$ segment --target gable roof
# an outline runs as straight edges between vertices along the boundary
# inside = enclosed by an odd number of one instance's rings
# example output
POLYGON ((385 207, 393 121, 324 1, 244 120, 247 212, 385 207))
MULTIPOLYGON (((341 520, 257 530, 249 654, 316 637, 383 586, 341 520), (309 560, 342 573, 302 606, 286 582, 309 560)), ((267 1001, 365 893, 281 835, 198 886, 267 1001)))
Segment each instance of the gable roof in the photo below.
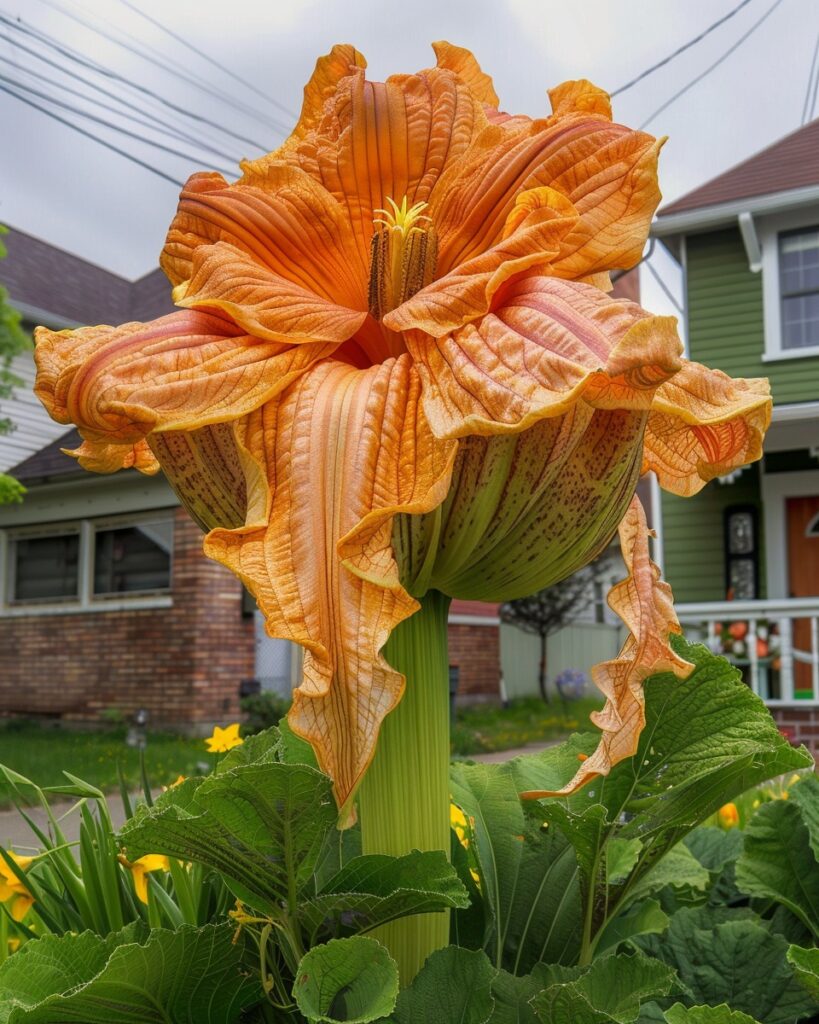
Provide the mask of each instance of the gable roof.
POLYGON ((73 474, 82 475, 86 473, 75 460, 64 453, 62 449, 73 450, 83 443, 77 429, 72 428, 26 458, 10 470, 12 476, 24 483, 43 480, 73 474))
POLYGON ((657 214, 660 221, 664 217, 733 201, 819 185, 819 117, 661 209, 657 214))

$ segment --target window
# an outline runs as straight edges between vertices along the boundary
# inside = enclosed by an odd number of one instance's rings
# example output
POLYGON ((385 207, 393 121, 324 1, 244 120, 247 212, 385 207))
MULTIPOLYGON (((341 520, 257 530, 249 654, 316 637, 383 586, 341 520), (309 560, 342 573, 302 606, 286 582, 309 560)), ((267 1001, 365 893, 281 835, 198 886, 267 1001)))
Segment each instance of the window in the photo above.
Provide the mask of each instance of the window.
POLYGON ((93 595, 107 595, 128 592, 164 590, 170 587, 171 548, 172 544, 172 520, 167 519, 126 526, 100 527, 95 529, 93 595))
POLYGON ((42 601, 58 601, 78 598, 80 537, 78 532, 53 535, 21 537, 15 543, 13 549, 13 570, 11 582, 11 601, 15 603, 42 601))
POLYGON ((730 506, 724 510, 725 542, 725 571, 727 595, 730 599, 743 600, 756 599, 759 595, 758 575, 757 514, 756 508, 752 506, 730 506))
POLYGON ((14 530, 0 531, 0 561, 5 548, 5 569, 0 568, 0 613, 4 607, 7 614, 29 614, 38 607, 43 611, 79 611, 111 606, 112 602, 147 606, 170 603, 174 513, 169 509, 141 515, 75 522, 50 529, 46 527, 14 530))
POLYGON ((819 346, 819 226, 779 234, 779 269, 781 304, 781 347, 784 351, 819 346))

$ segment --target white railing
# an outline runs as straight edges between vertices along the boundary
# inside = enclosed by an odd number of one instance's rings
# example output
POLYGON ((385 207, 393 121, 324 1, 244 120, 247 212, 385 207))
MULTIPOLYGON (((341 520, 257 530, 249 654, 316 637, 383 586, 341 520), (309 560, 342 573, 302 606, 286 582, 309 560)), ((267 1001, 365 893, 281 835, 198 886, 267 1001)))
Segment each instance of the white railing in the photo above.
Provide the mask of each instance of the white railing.
POLYGON ((717 653, 721 653, 739 667, 752 690, 770 705, 804 705, 819 704, 819 598, 804 598, 686 603, 676 604, 678 617, 689 639, 699 639, 717 653))

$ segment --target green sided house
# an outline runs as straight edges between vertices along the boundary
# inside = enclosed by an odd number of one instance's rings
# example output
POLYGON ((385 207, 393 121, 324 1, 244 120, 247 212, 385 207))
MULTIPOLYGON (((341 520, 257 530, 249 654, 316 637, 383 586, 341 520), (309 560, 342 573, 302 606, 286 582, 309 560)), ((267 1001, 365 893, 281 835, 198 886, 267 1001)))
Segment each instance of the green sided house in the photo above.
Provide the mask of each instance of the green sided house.
POLYGON ((681 621, 689 633, 699 631, 713 649, 723 652, 741 668, 750 686, 769 704, 785 733, 812 746, 819 746, 819 123, 818 119, 662 209, 652 230, 679 262, 683 270, 687 356, 736 376, 770 378, 775 407, 762 461, 708 484, 699 495, 685 500, 662 494, 658 547, 665 575, 673 588, 681 621))

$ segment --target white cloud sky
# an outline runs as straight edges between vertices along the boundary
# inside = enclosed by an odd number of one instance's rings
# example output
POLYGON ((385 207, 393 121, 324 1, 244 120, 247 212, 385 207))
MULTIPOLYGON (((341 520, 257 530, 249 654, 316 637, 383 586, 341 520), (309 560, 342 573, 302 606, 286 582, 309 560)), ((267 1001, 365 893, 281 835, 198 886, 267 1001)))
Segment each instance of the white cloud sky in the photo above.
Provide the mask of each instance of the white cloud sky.
MULTIPOLYGON (((367 57, 372 78, 430 65, 429 41, 442 37, 471 48, 494 79, 504 109, 534 114, 548 111, 545 89, 567 78, 587 77, 607 89, 617 88, 735 6, 738 0, 589 0, 569 3, 561 0, 282 0, 132 0, 138 7, 293 111, 300 106, 301 89, 317 57, 337 41, 353 42, 367 57)), ((134 279, 153 268, 176 204, 176 188, 0 92, 0 220, 134 279)), ((725 62, 648 126, 649 131, 670 136, 661 161, 661 182, 666 199, 675 198, 799 126, 813 50, 819 30, 819 4, 814 0, 784 0, 765 23, 725 62)), ((0 0, 0 12, 56 36, 66 45, 161 94, 175 104, 220 122, 272 149, 281 141, 282 133, 231 106, 231 96, 279 120, 284 114, 186 49, 117 0, 0 0), (67 17, 60 6, 113 34, 126 33, 135 45, 147 44, 187 73, 201 75, 226 96, 223 102, 160 70, 67 17)), ((635 126, 727 49, 773 2, 755 0, 698 45, 615 100, 615 119, 635 126)), ((208 165, 202 153, 195 162, 156 151, 91 124, 87 127, 181 180, 208 165)), ((0 74, 36 85, 24 72, 27 65, 55 78, 62 77, 0 38, 0 74)), ((659 312, 671 310, 668 301, 649 276, 644 273, 644 305, 659 312)), ((656 262, 673 291, 680 292, 674 263, 664 254, 656 262)), ((234 141, 229 153, 236 158, 258 155, 251 145, 234 141)), ((164 118, 178 116, 143 97, 139 102, 164 118)), ((212 136, 212 129, 192 129, 196 138, 212 136)), ((0 36, 24 39, 0 25, 0 36)), ((164 139, 167 144, 189 150, 193 145, 164 139)))

